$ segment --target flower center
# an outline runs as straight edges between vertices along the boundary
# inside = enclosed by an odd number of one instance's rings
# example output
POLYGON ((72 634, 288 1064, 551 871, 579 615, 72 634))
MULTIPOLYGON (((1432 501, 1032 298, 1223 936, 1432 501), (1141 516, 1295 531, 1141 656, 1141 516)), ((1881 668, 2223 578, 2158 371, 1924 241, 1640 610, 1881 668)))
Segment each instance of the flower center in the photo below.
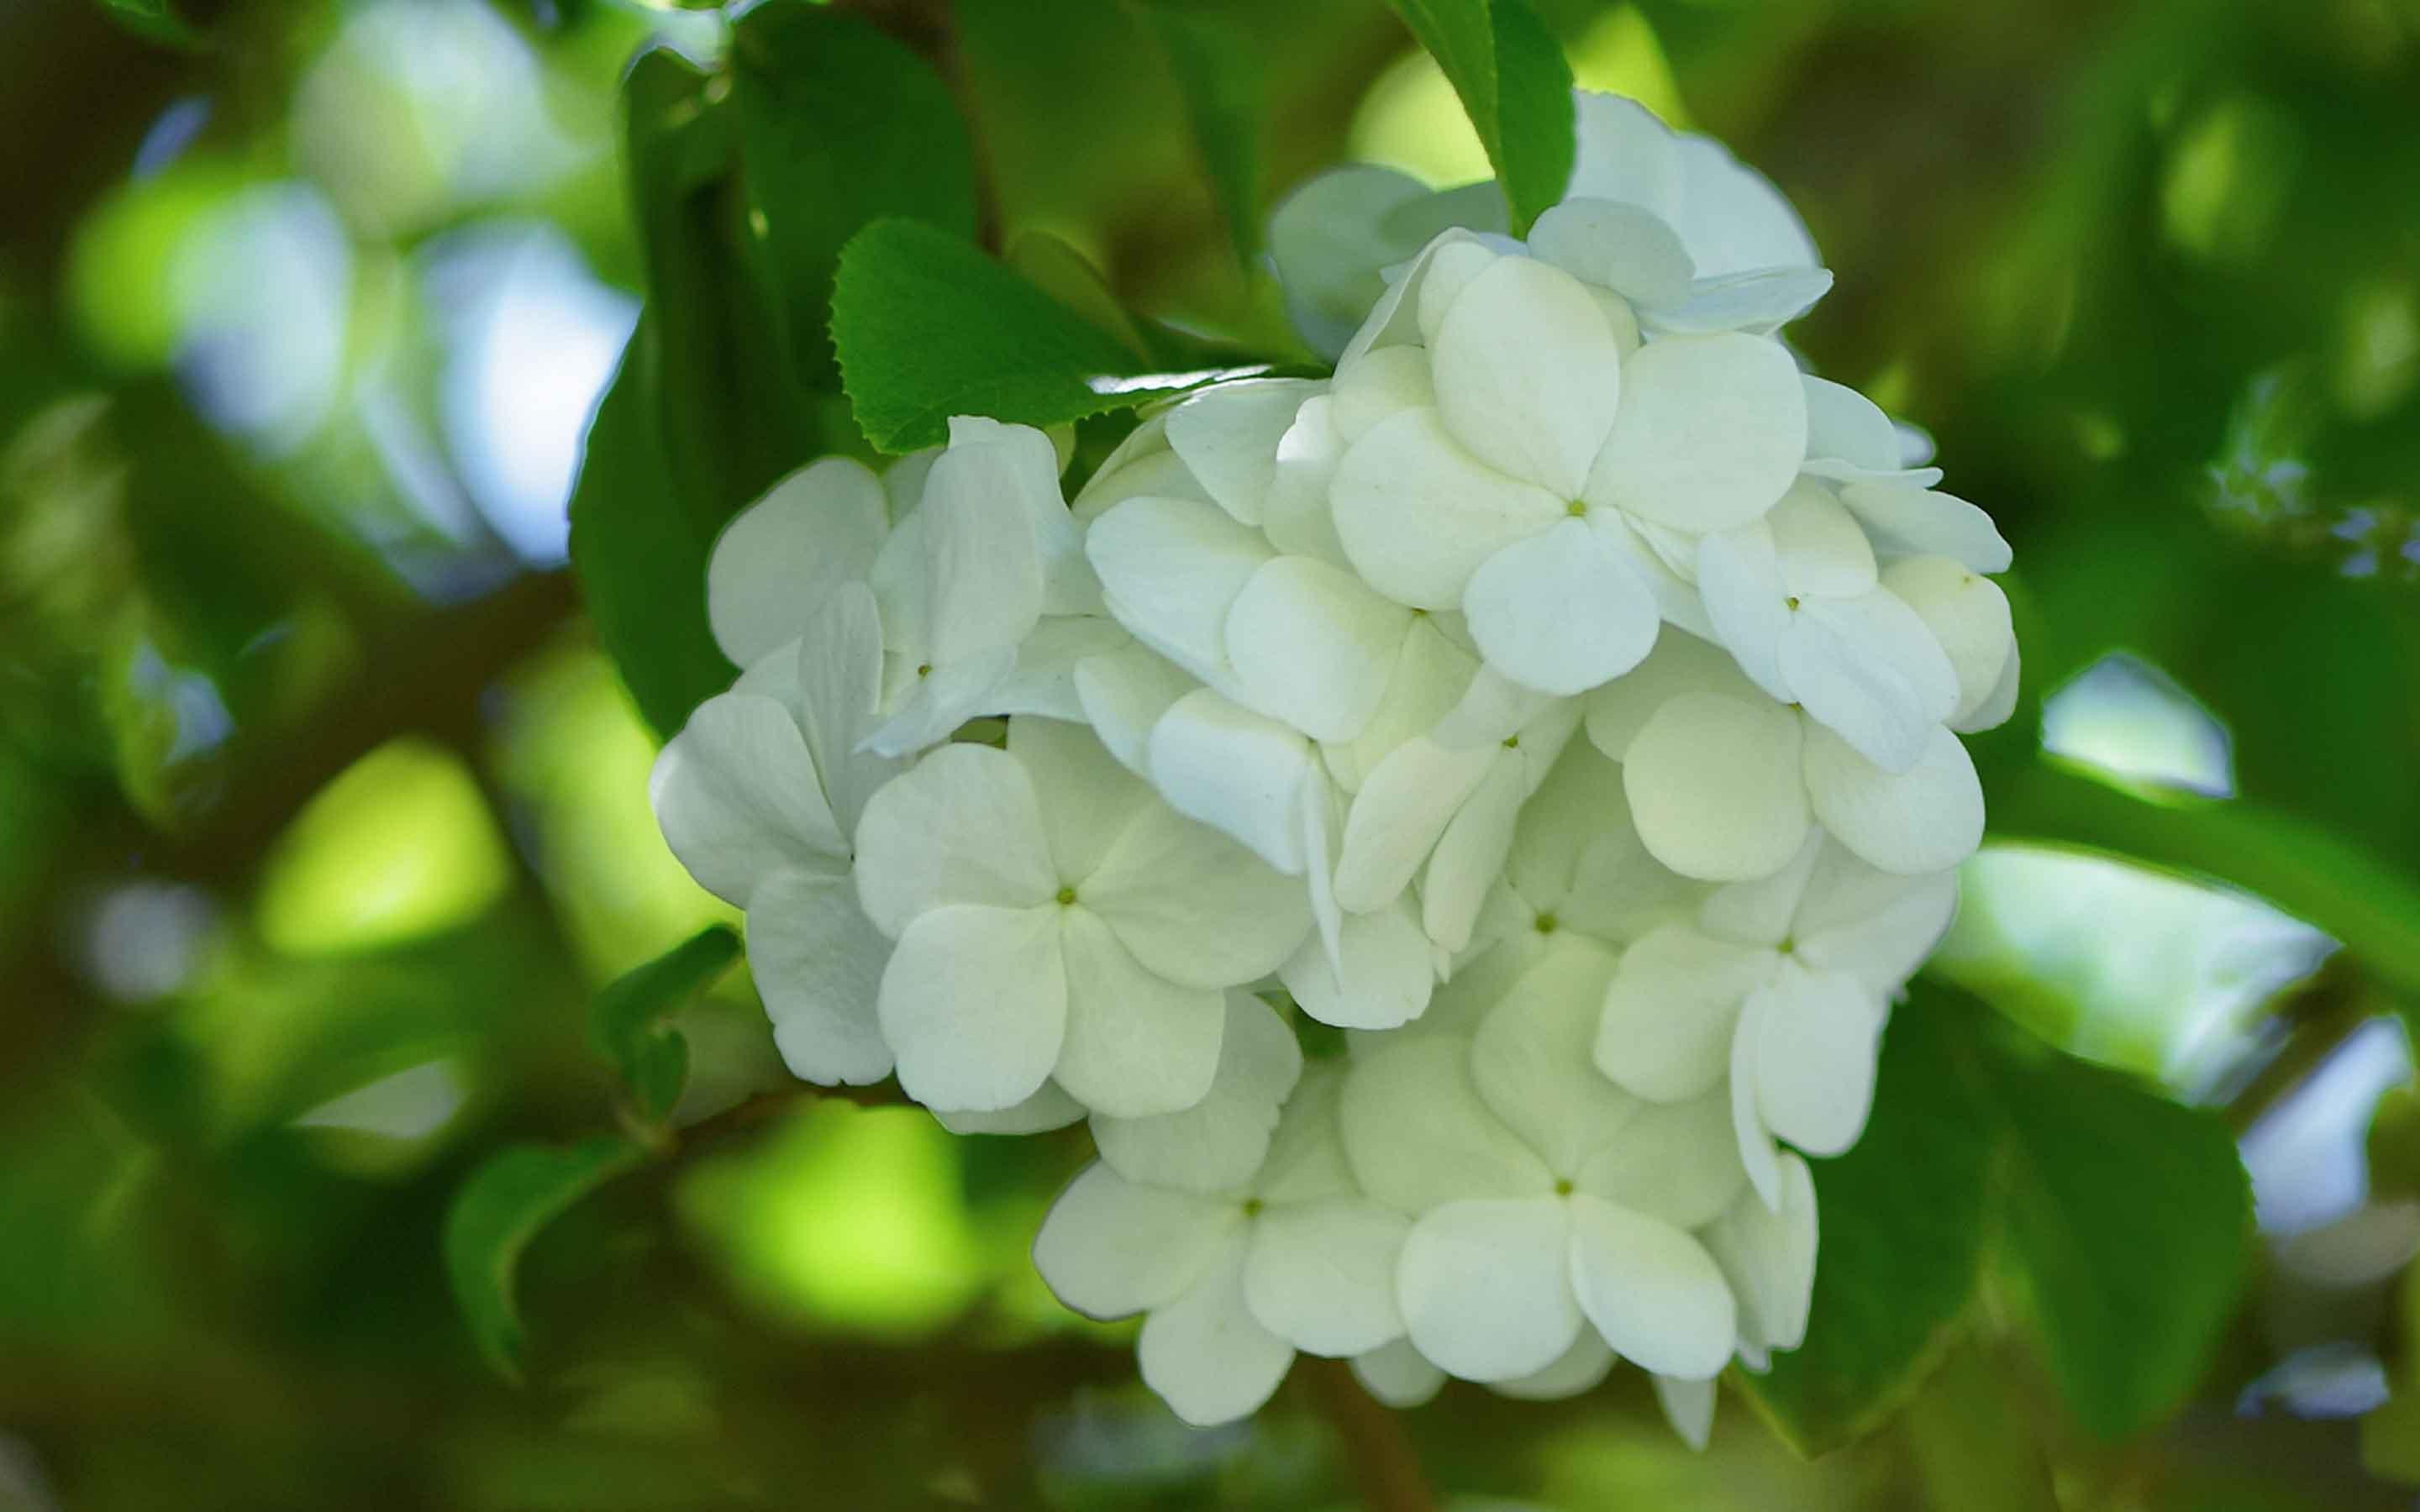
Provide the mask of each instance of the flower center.
POLYGON ((1257 1217, 1263 1210, 1263 1200, 1255 1196, 1245 1199, 1241 1205, 1241 1211, 1246 1219, 1257 1217))
POLYGON ((1589 511, 1589 507, 1585 501, 1577 499, 1567 501, 1567 514, 1574 517, 1585 517, 1589 511))
POLYGON ((916 669, 916 675, 920 678, 929 677, 933 669, 931 663, 921 663, 916 669))
POLYGON ((1536 917, 1535 929, 1540 934, 1551 934, 1559 926, 1559 920, 1556 915, 1551 912, 1543 912, 1536 917))
POLYGON ((1056 894, 1056 901, 1062 906, 1070 906, 1076 903, 1078 900, 1077 889, 1072 886, 1063 886, 1056 894))
POLYGON ((1574 1183, 1569 1178, 1557 1180, 1554 1189, 1557 1196, 1572 1196, 1575 1188, 1574 1183))
POLYGON ((1794 594, 1785 597, 1785 605, 1788 609, 1794 611, 1800 608, 1801 602, 1800 598, 1794 594))
POLYGON ((1519 745, 1519 737, 1517 733, 1504 738, 1501 744, 1505 749, 1517 749, 1519 745))

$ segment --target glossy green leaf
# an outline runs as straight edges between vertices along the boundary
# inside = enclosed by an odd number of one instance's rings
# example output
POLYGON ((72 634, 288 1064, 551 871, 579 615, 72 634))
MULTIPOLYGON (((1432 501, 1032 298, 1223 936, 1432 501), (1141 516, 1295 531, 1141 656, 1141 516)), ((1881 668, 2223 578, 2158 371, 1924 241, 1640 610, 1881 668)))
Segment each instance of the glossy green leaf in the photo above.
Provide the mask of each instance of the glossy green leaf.
POLYGON ((846 389, 860 427, 877 449, 896 455, 944 441, 950 416, 974 413, 1038 427, 1125 408, 1173 390, 1163 385, 1128 385, 1114 380, 1141 370, 1141 360, 1124 343, 959 239, 915 221, 876 221, 845 248, 834 300, 832 330, 846 389))
POLYGON ((1249 273, 1260 244, 1263 185, 1261 71, 1265 66, 1255 42, 1234 21, 1214 10, 1164 4, 1141 4, 1137 10, 1163 52, 1184 100, 1196 149, 1201 157, 1238 262, 1249 273))
POLYGON ((2029 1285, 2047 1365, 2071 1412, 2090 1430, 2112 1440, 2138 1431, 2171 1411, 2195 1385, 2233 1308, 2245 1273, 2251 1220, 2249 1186, 2230 1130, 2214 1113, 2184 1107, 2130 1078, 2003 1035, 1982 1058, 2006 1133, 2001 1197, 2007 1248, 2029 1285))
POLYGON ((835 388, 839 378, 828 338, 830 295, 842 247, 863 224, 887 215, 917 219, 967 239, 975 236, 977 214, 975 168, 967 128, 946 86, 922 58, 860 17, 802 0, 768 0, 746 11, 735 24, 731 42, 732 95, 751 229, 798 374, 812 387, 835 388))
POLYGON ((1960 1000, 1924 994, 1897 1010, 1884 1043, 1875 1105, 1863 1138, 1843 1157, 1812 1163, 1822 1238, 1807 1338, 1799 1350, 1776 1355, 1769 1374, 1740 1376, 1741 1384, 1787 1440, 1805 1454, 1820 1454, 1859 1436, 1896 1412, 1940 1357, 1975 1294, 1985 1251, 1994 1132, 1989 1118, 1979 1118, 1960 1061, 1979 1012, 1960 1000))
POLYGON ((739 955, 740 941, 734 930, 720 924, 706 928, 663 955, 623 975, 599 993, 592 1007, 588 1032, 592 1047, 618 1069, 640 1117, 652 1121, 667 1117, 680 1098, 689 1072, 689 1048, 684 1035, 661 1022, 713 983, 739 955))
POLYGON ((1525 234, 1533 219, 1562 197, 1575 160, 1574 79, 1559 41, 1524 0, 1393 0, 1394 8, 1454 87, 1496 172, 1510 208, 1514 234, 1525 234))
POLYGON ((525 1145, 502 1149, 474 1171, 455 1196, 446 1216, 442 1244, 446 1273, 457 1304, 482 1355, 498 1373, 517 1385, 521 1381, 524 1333, 515 1297, 515 1273, 520 1257, 534 1236, 580 1200, 644 1159, 644 1149, 619 1134, 598 1135, 569 1147, 525 1145))

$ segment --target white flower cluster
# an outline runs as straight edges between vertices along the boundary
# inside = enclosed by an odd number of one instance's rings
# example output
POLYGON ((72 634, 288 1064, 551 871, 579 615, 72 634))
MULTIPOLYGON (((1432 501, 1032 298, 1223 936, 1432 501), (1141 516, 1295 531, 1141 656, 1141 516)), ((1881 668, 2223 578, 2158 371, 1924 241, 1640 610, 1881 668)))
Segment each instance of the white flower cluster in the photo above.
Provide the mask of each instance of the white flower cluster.
MULTIPOLYGON (((1260 378, 1215 386, 1149 416, 1069 502, 1052 440, 1030 428, 960 417, 945 448, 874 471, 831 458, 799 472, 734 523, 713 554, 712 626, 743 674, 663 750, 652 795, 670 844, 703 884, 747 912, 751 962, 791 1069, 825 1085, 890 1075, 954 1131, 1016 1134, 1088 1119, 1101 1157, 1058 1200, 1034 1248, 1041 1273, 1070 1307, 1102 1318, 1142 1314, 1142 1375, 1189 1422, 1232 1420, 1266 1399, 1297 1350, 1348 1358, 1384 1399, 1418 1401, 1449 1374, 1524 1396, 1585 1390, 1622 1356, 1652 1371, 1675 1425, 1702 1441, 1719 1371, 1801 1342, 1817 1252, 1811 1156, 1846 1150, 1864 1126, 1888 1004, 1946 927, 1983 817, 1976 775, 1956 734, 2006 717, 2017 683, 2001 539, 1979 509, 1935 490, 1906 433, 1854 391, 1804 374, 1774 332, 1829 286, 1797 217, 1762 177, 1623 100, 1583 96, 1580 168, 1528 239, 1449 225, 1400 264, 1342 348, 1332 381, 1260 378), (1347 1055, 1305 1065, 1292 1014, 1353 1030, 1347 1055)), ((1288 279, 1298 301, 1369 279, 1376 233, 1288 279)), ((1406 197, 1387 224, 1435 224, 1469 196, 1406 197)), ((1369 199, 1363 170, 1304 193, 1369 199)))

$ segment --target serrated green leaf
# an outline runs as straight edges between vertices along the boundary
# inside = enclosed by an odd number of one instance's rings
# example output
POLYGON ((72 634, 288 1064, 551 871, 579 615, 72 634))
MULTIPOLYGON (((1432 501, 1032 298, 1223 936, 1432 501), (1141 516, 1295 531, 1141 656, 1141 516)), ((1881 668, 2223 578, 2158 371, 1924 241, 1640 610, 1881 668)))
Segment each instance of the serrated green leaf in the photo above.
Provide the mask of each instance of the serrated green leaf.
POLYGON ((964 239, 974 237, 977 219, 976 179, 970 134, 947 88, 923 59, 859 17, 802 0, 765 0, 736 22, 731 43, 732 88, 744 190, 769 288, 799 375, 811 387, 835 387, 839 379, 828 335, 830 305, 841 248, 864 224, 888 215, 917 219, 964 239))
POLYGON ((1984 1256, 1994 1132, 1988 1111, 1980 1117, 1960 1060, 1976 1022, 1958 1000, 1920 995, 1895 1012, 1883 1046, 1875 1104, 1865 1134, 1847 1155, 1810 1163, 1817 1191, 1822 1240, 1807 1340, 1798 1350, 1776 1355, 1769 1374, 1740 1377, 1741 1384, 1794 1448, 1813 1456, 1860 1436, 1897 1411, 1940 1356, 1975 1293, 1984 1256))
POLYGON ((1524 236, 1536 217, 1562 198, 1576 156, 1573 76, 1559 41, 1524 0, 1392 0, 1393 8, 1437 63, 1460 99, 1496 172, 1510 209, 1513 234, 1524 236))
POLYGON ((834 299, 832 330, 846 389, 860 427, 877 449, 895 455, 943 442, 952 415, 975 414, 1038 426, 1075 421, 1177 391, 1165 386, 1132 388, 1097 382, 1141 371, 1141 362, 1124 344, 963 240, 918 222, 888 219, 867 226, 844 249, 834 299))
POLYGON ((514 1293, 515 1273, 522 1252, 536 1234, 582 1198, 644 1160, 644 1149, 619 1134, 598 1135, 570 1147, 519 1145, 498 1152, 473 1173, 453 1199, 445 1220, 442 1249, 449 1284, 458 1308, 482 1355, 508 1382, 521 1383, 524 1334, 514 1293))
POLYGON ((1989 1045, 1983 1060, 2007 1131, 2001 1201, 2007 1244, 2029 1286, 2049 1368, 2071 1412, 2087 1429, 2111 1440, 2132 1434, 2172 1410, 2196 1382, 2235 1304, 2245 1273, 2251 1220, 2249 1186, 2230 1130, 2216 1114, 2181 1106, 2127 1077, 2032 1045, 2009 1033, 1989 1045))
POLYGON ((1145 2, 1135 8, 1163 52, 1184 99, 1196 148, 1202 161, 1239 265, 1249 274, 1260 244, 1262 181, 1261 125, 1264 105, 1260 82, 1264 61, 1234 22, 1211 11, 1145 2))
POLYGON ((640 1117, 655 1122, 669 1115, 685 1088, 690 1054, 685 1037, 660 1021, 701 993, 727 969, 739 954, 740 939, 729 927, 719 924, 706 928, 664 954, 622 975, 599 993, 592 1005, 588 1030, 591 1047, 617 1068, 640 1117))

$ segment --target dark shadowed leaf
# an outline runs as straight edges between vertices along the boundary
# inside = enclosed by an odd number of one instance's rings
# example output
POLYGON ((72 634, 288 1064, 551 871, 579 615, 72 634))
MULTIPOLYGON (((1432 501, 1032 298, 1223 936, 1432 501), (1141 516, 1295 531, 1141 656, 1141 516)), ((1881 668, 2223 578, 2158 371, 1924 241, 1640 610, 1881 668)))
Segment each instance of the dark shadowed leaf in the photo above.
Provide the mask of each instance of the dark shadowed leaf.
POLYGON ((455 1301, 483 1356, 499 1374, 518 1385, 522 1378, 523 1331, 514 1293, 515 1271, 530 1240, 574 1204, 644 1158, 642 1148, 619 1134, 598 1135, 570 1147, 526 1145, 503 1149, 476 1169, 454 1197, 444 1226, 442 1256, 455 1301))
POLYGON ((599 993, 591 1010, 589 1035, 592 1047, 618 1069, 640 1117, 653 1121, 664 1119, 678 1101, 690 1070, 687 1039, 662 1021, 705 990, 733 964, 739 952, 739 937, 729 927, 715 924, 660 956, 621 976, 599 993))

